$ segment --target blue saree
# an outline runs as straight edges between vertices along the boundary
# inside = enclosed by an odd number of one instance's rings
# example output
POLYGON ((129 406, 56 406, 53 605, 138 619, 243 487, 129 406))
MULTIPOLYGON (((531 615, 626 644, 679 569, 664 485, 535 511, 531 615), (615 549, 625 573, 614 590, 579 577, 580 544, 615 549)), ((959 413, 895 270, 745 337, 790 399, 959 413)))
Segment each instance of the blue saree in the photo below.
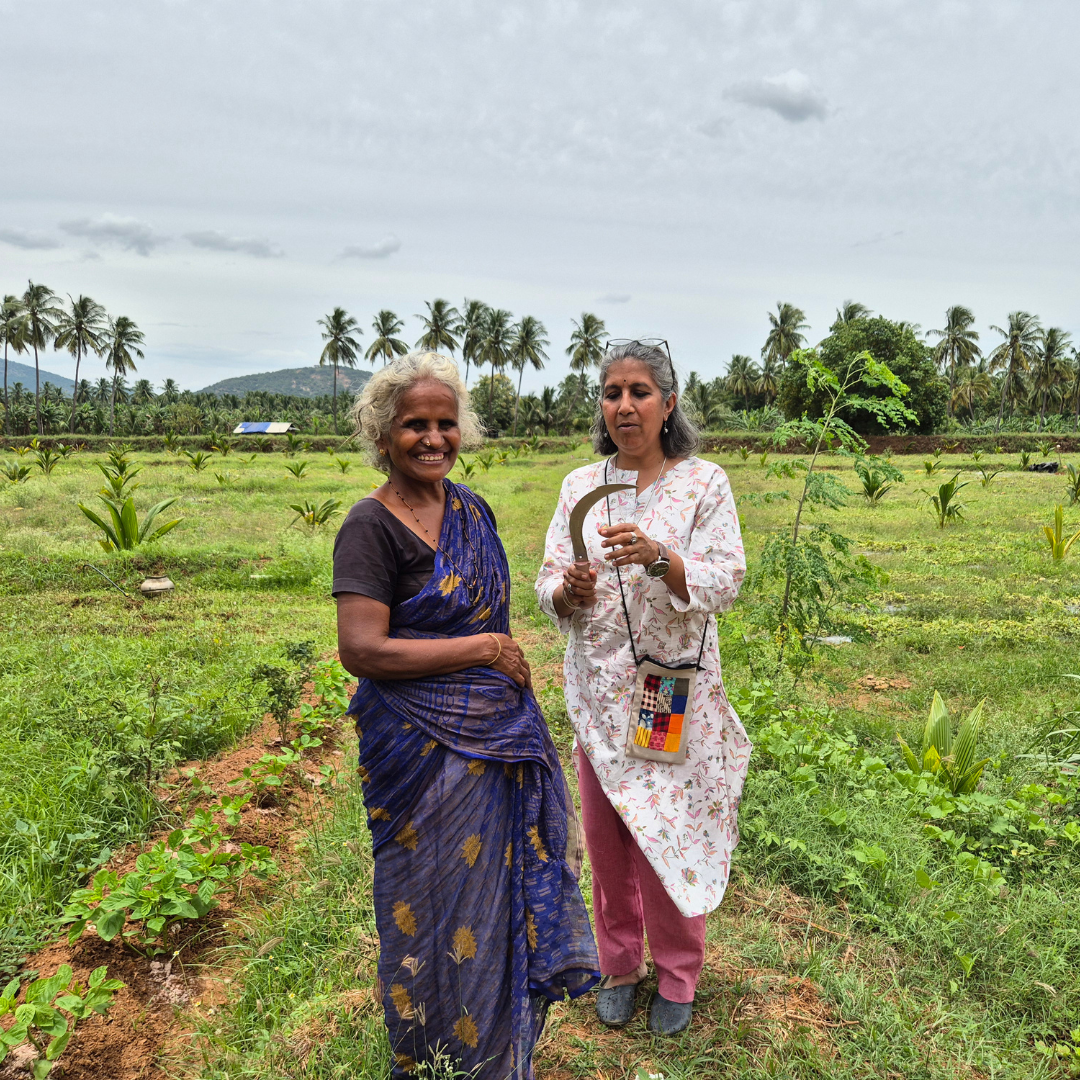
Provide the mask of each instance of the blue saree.
MULTIPOLYGON (((361 680, 350 707, 360 738, 360 776, 371 829, 375 861, 374 902, 380 941, 379 978, 396 1077, 406 1077, 439 1050, 480 1080, 531 1080, 533 1048, 542 1030, 549 1002, 586 993, 599 979, 596 949, 573 864, 580 862, 576 816, 553 742, 534 696, 492 668, 480 667, 441 676, 397 681, 361 680)), ((435 638, 509 632, 509 567, 489 512, 469 489, 444 480, 448 499, 433 574, 421 593, 391 609, 391 637, 435 638)))

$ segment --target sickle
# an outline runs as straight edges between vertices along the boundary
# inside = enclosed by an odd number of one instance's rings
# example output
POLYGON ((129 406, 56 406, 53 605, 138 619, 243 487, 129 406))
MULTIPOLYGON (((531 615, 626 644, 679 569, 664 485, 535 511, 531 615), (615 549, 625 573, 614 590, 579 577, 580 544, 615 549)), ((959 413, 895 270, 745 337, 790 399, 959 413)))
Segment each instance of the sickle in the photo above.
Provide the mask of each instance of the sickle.
POLYGON ((575 562, 588 562, 587 550, 583 536, 583 527, 585 518, 588 512, 597 502, 618 491, 630 489, 634 489, 636 485, 626 484, 607 484, 595 488, 580 498, 570 514, 569 524, 575 562))

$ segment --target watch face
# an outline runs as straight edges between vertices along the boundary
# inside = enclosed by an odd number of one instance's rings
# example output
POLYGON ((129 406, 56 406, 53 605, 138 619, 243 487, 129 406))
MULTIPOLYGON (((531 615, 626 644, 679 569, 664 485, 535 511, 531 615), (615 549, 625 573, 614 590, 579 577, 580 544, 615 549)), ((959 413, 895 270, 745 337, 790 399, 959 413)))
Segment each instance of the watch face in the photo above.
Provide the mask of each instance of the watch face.
POLYGON ((670 567, 670 561, 660 559, 646 568, 646 573, 652 577, 660 578, 666 575, 670 567))

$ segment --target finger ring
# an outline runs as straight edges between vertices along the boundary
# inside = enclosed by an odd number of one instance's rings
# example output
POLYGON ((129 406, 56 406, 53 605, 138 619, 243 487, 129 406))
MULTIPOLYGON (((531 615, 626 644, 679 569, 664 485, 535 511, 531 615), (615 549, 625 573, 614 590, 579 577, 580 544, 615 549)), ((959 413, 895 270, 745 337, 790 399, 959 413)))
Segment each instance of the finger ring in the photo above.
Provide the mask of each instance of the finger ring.
POLYGON ((636 545, 638 542, 638 536, 633 536, 628 542, 629 545, 636 545))

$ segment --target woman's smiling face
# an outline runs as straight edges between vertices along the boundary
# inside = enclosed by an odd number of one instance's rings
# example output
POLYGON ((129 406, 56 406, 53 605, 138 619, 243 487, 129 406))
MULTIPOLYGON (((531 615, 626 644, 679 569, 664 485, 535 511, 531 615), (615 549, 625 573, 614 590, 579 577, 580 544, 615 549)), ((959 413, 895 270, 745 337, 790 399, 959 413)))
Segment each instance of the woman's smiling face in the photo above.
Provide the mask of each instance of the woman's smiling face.
POLYGON ((457 460, 461 439, 458 416, 458 405, 454 393, 441 382, 425 379, 414 384, 403 396, 388 437, 379 441, 378 448, 390 457, 393 470, 419 483, 438 483, 449 474, 457 460))
POLYGON ((675 405, 675 394, 666 402, 646 362, 634 359, 624 359, 611 364, 606 374, 602 399, 602 411, 609 434, 618 448, 631 454, 639 454, 659 445, 662 427, 675 405))

